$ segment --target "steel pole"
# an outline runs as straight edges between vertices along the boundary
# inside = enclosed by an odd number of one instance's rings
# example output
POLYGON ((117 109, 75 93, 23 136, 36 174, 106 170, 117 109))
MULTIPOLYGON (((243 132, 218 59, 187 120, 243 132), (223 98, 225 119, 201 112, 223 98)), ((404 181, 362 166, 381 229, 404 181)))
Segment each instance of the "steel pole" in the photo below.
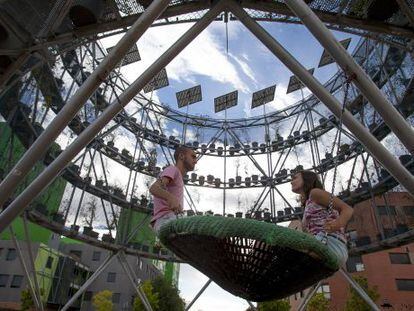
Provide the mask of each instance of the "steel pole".
POLYGON ((400 140, 411 154, 414 154, 414 131, 397 110, 386 98, 377 86, 340 43, 336 39, 333 35, 317 16, 306 4, 303 0, 285 0, 286 5, 301 19, 303 23, 336 61, 348 76, 355 75, 354 83, 371 104, 375 108, 392 131, 400 140))
POLYGON ((172 60, 203 30, 207 27, 222 10, 223 6, 223 2, 221 1, 209 11, 195 24, 172 46, 155 62, 119 96, 119 98, 106 108, 98 118, 80 134, 76 140, 71 143, 32 183, 0 214, 0 233, 19 215, 30 202, 42 192, 76 155, 115 117, 133 98, 154 76, 172 60))
POLYGON ((40 160, 46 151, 76 114, 92 94, 105 79, 121 60, 124 55, 128 52, 133 45, 151 25, 156 18, 164 11, 170 1, 166 0, 156 0, 150 5, 115 47, 105 58, 71 98, 43 132, 30 147, 6 177, 0 184, 0 208, 4 204, 27 174, 32 169, 36 162, 40 160))
POLYGON ((98 268, 90 277, 67 302, 62 308, 61 311, 67 311, 70 307, 82 294, 96 279, 107 267, 117 255, 116 253, 112 253, 111 255, 106 258, 102 264, 98 268))
POLYGON ((11 225, 9 228, 13 244, 18 254, 18 258, 22 268, 24 272, 27 279, 28 287, 29 290, 33 301, 35 305, 36 309, 40 310, 42 307, 41 308, 42 303, 40 299, 42 297, 38 297, 29 271, 25 262, 24 257, 19 244, 15 236, 14 230, 13 229, 11 225))
MULTIPOLYGON (((236 17, 290 70, 311 90, 313 94, 319 98, 331 111, 339 120, 342 108, 338 100, 324 88, 322 84, 318 81, 287 51, 267 32, 256 22, 234 1, 228 1, 226 4, 236 17)), ((360 122, 359 123, 347 109, 342 116, 343 123, 364 146, 367 151, 380 162, 400 184, 414 197, 414 177, 360 122)))
POLYGON ((302 301, 298 309, 298 311, 304 311, 307 305, 313 296, 316 292, 320 285, 322 281, 320 281, 316 284, 311 288, 310 288, 305 297, 302 301))
POLYGON ((366 303, 375 311, 380 311, 380 309, 375 303, 368 295, 360 285, 342 268, 339 269, 341 270, 339 270, 344 277, 366 303))
POLYGON ((185 311, 188 311, 192 306, 195 302, 205 290, 209 285, 212 281, 213 280, 209 279, 197 294, 194 298, 185 309, 185 311))
POLYGON ((146 311, 153 311, 152 307, 148 299, 143 291, 140 287, 140 285, 138 281, 138 279, 134 271, 130 266, 122 250, 119 254, 118 259, 132 285, 135 289, 146 311))

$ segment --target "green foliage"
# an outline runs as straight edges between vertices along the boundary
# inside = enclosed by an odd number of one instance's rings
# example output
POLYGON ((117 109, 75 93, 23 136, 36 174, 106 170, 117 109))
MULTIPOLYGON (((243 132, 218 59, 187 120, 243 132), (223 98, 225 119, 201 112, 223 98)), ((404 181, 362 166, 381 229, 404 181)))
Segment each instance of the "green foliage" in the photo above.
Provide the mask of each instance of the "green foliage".
MULTIPOLYGON (((31 295, 30 289, 29 291, 28 287, 27 289, 21 291, 21 310, 23 311, 27 310, 31 310, 35 308, 35 305, 31 295)), ((44 296, 45 296, 43 288, 40 288, 40 293, 42 300, 43 302, 44 300, 44 296)))
MULTIPOLYGON (((164 277, 161 276, 156 278, 150 282, 144 282, 143 289, 154 311, 184 311, 185 307, 185 303, 183 299, 179 296, 179 292, 177 288, 171 285, 164 277)), ((134 311, 139 311, 144 310, 142 304, 137 297, 134 302, 134 311)))
MULTIPOLYGON (((149 302, 153 310, 157 310, 159 307, 159 302, 158 293, 154 293, 153 288, 151 281, 148 280, 143 283, 142 287, 141 287, 149 302)), ((146 310, 144 306, 139 297, 136 297, 134 301, 133 310, 134 311, 144 311, 146 310)))
POLYGON ((329 299, 326 298, 323 293, 317 293, 313 295, 308 304, 306 310, 309 311, 328 311, 329 309, 329 299))
POLYGON ((287 299, 281 299, 279 300, 275 300, 263 302, 258 303, 257 310, 260 311, 289 311, 290 309, 290 305, 287 299))
POLYGON ((96 311, 108 311, 113 310, 112 296, 112 292, 108 290, 103 290, 103 291, 96 293, 93 297, 92 302, 93 306, 96 311))
POLYGON ((26 289, 21 291, 21 310, 23 311, 28 310, 32 308, 34 308, 34 303, 32 299, 31 293, 30 293, 29 289, 26 289))
MULTIPOLYGON (((350 285, 350 296, 346 303, 344 311, 370 311, 371 309, 368 304, 364 301, 354 289, 350 285)), ((374 302, 380 298, 380 294, 378 293, 377 286, 371 287, 368 286, 368 282, 366 278, 362 276, 355 276, 354 279, 364 290, 368 295, 374 302)))
POLYGON ((158 293, 159 297, 159 311, 183 311, 185 308, 185 303, 183 299, 179 296, 179 292, 177 288, 171 285, 164 277, 160 276, 152 280, 152 285, 155 293, 158 293))

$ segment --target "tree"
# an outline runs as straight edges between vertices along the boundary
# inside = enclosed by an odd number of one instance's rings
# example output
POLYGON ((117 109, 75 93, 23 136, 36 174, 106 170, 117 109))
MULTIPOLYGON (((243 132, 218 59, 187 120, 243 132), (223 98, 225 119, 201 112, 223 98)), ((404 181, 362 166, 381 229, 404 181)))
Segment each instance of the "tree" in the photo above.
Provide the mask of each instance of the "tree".
MULTIPOLYGON (((33 300, 32 297, 30 290, 28 288, 26 289, 21 291, 21 310, 25 311, 26 310, 33 310, 35 309, 35 305, 33 300)), ((44 289, 42 288, 40 288, 40 293, 42 301, 44 301, 43 299, 44 293, 44 289)))
POLYGON ((93 306, 96 311, 108 311, 113 309, 112 294, 112 292, 108 290, 103 290, 103 291, 96 293, 93 297, 93 306))
MULTIPOLYGON (((371 307, 365 302, 355 290, 350 285, 350 296, 346 303, 344 311, 370 311, 371 307)), ((368 295, 374 302, 380 298, 380 294, 378 293, 377 286, 369 287, 368 282, 366 278, 362 276, 355 276, 354 279, 364 290, 368 295)))
POLYGON ((308 304, 306 310, 309 311, 328 311, 329 309, 329 299, 326 298, 323 293, 315 293, 317 294, 313 295, 308 304))
MULTIPOLYGON (((143 283, 142 287, 142 290, 146 296, 153 310, 158 310, 159 306, 159 300, 158 293, 154 293, 153 287, 151 283, 152 282, 148 280, 143 283)), ((146 310, 140 298, 136 297, 134 301, 133 310, 134 311, 144 311, 146 310)))
POLYGON ((26 311, 24 310, 29 310, 32 308, 34 308, 34 303, 32 299, 31 293, 30 293, 29 289, 26 289, 21 291, 21 310, 26 311))
POLYGON ((160 276, 151 281, 155 293, 157 293, 159 297, 159 311, 183 311, 185 308, 185 303, 183 299, 179 296, 179 292, 177 288, 169 283, 163 276, 160 276))
POLYGON ((289 302, 285 299, 281 299, 279 300, 275 300, 263 302, 258 303, 257 310, 260 311, 288 311, 290 310, 290 306, 289 302))
POLYGON ((86 203, 85 209, 82 211, 83 221, 88 227, 92 227, 93 226, 93 222, 95 218, 96 212, 98 205, 98 204, 95 197, 93 197, 90 201, 86 203))

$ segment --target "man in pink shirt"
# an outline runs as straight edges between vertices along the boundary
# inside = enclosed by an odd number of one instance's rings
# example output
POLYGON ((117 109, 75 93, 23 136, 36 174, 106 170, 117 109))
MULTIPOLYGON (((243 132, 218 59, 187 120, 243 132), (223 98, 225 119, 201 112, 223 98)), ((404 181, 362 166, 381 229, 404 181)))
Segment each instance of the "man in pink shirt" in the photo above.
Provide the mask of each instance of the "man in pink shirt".
POLYGON ((153 196, 154 208, 154 214, 151 223, 155 232, 158 234, 162 225, 172 220, 177 219, 177 215, 183 212, 184 194, 184 189, 183 176, 189 171, 193 171, 197 161, 197 157, 195 152, 190 148, 183 146, 178 146, 174 153, 174 157, 176 164, 173 166, 169 166, 160 173, 159 177, 155 183, 153 183, 149 190, 153 196))

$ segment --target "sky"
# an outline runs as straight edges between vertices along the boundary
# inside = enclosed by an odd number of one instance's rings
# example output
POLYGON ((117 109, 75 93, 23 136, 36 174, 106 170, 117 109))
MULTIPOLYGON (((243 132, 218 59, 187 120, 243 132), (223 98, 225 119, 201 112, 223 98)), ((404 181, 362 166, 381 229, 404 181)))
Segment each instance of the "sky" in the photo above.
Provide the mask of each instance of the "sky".
MULTIPOLYGON (((228 22, 228 38, 226 38, 226 25, 222 22, 215 22, 204 31, 166 67, 170 85, 151 94, 153 99, 178 110, 175 96, 176 92, 201 84, 202 88, 202 102, 189 106, 189 114, 206 115, 217 118, 224 118, 224 113, 215 114, 213 106, 214 98, 236 90, 239 92, 239 105, 228 110, 226 118, 240 118, 253 116, 263 113, 262 109, 250 110, 252 93, 272 85, 276 84, 275 100, 267 105, 266 112, 280 109, 291 105, 301 99, 301 92, 285 93, 291 72, 250 33, 238 22, 228 22)), ((132 82, 189 28, 189 23, 149 29, 137 43, 142 61, 121 68, 121 72, 128 81, 132 82)), ((304 27, 297 25, 263 23, 262 25, 296 58, 307 68, 317 67, 323 49, 304 27)), ((236 311, 248 309, 248 305, 246 301, 228 293, 212 282, 191 309, 207 311, 220 310, 236 311)), ((206 282, 208 278, 187 264, 182 264, 180 272, 179 287, 182 296, 187 302, 191 301, 206 282)), ((334 64, 316 70, 315 75, 320 82, 325 82, 338 70, 334 64)), ((347 34, 335 33, 338 40, 353 37, 349 50, 352 51, 359 38, 347 34)), ((220 206, 221 194, 217 198, 207 190, 201 194, 213 199, 215 205, 220 206)), ((215 159, 204 160, 203 166, 212 170, 215 159)), ((112 37, 103 41, 105 46, 114 45, 117 39, 112 37)), ((199 210, 205 210, 211 207, 200 201, 199 210)), ((236 200, 236 195, 229 193, 229 201, 236 200)), ((192 190, 195 197, 200 197, 200 193, 192 190)), ((309 93, 305 88, 304 92, 305 96, 309 93)), ((179 111, 186 112, 185 107, 179 111)), ((181 134, 176 129, 176 135, 181 134)))

